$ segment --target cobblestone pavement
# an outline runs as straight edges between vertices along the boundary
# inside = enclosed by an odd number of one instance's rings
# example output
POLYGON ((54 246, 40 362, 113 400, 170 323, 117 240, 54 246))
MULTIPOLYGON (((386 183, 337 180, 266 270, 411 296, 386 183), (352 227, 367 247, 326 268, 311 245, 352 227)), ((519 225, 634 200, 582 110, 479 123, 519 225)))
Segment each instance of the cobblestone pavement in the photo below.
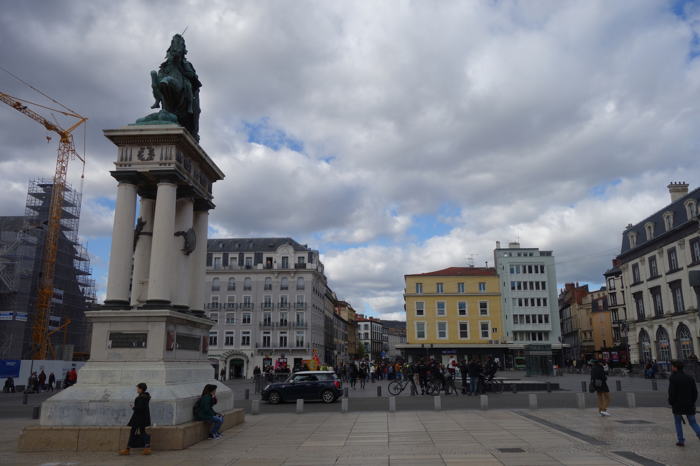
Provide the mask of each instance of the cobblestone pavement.
POLYGON ((482 411, 466 410, 387 413, 372 412, 364 413, 266 414, 246 417, 246 423, 225 432, 224 440, 202 442, 184 451, 154 452, 153 456, 120 457, 113 453, 16 453, 14 449, 20 429, 31 421, 0 419, 0 464, 15 465, 169 465, 368 465, 539 465, 680 465, 696 464, 700 453, 700 442, 689 436, 685 449, 676 447, 670 410, 661 408, 616 409, 610 418, 600 418, 593 409, 507 410, 482 411))

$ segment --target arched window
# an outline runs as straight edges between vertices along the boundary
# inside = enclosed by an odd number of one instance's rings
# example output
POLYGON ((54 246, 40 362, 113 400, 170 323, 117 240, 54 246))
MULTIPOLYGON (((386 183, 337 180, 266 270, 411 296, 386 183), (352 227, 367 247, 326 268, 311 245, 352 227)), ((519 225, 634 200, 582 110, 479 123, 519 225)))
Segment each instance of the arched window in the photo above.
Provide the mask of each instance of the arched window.
POLYGON ((635 248, 636 246, 637 240, 637 236, 636 232, 632 232, 634 231, 628 233, 628 237, 629 243, 630 248, 635 248))
POLYGON ((303 277, 298 277, 297 280, 296 289, 299 290, 304 290, 305 286, 304 279, 303 277))
POLYGON ((216 277, 212 279, 212 291, 219 291, 220 289, 220 279, 217 277, 216 277))
POLYGON ((685 203, 685 205, 688 221, 697 215, 697 205, 695 199, 688 199, 685 203))
POLYGON ((676 333, 678 344, 678 356, 680 360, 688 360, 690 356, 694 354, 694 347, 691 333, 688 327, 684 324, 680 324, 677 329, 676 333))
POLYGON ((651 343, 650 338, 646 330, 642 329, 639 333, 639 353, 641 362, 651 362, 652 360, 651 343))
POLYGON ((644 226, 646 234, 646 240, 649 241, 653 239, 654 233, 654 224, 651 222, 647 222, 644 226))
POLYGON ((266 277, 265 279, 264 286, 264 290, 272 290, 272 278, 270 277, 266 277))
POLYGON ((252 279, 249 277, 245 277, 244 282, 244 290, 248 291, 251 290, 252 290, 252 279))
POLYGON ((670 231, 673 227, 674 222, 673 213, 669 211, 668 211, 663 214, 663 217, 666 231, 670 231))
POLYGON ((229 291, 235 291, 236 287, 235 283, 235 279, 234 277, 230 277, 228 280, 228 284, 227 289, 229 291))
POLYGON ((665 328, 660 326, 657 330, 656 334, 657 356, 657 360, 667 362, 671 360, 670 346, 670 342, 669 338, 668 333, 665 328))
POLYGON ((288 278, 286 277, 282 277, 281 279, 280 286, 280 290, 288 290, 288 278))

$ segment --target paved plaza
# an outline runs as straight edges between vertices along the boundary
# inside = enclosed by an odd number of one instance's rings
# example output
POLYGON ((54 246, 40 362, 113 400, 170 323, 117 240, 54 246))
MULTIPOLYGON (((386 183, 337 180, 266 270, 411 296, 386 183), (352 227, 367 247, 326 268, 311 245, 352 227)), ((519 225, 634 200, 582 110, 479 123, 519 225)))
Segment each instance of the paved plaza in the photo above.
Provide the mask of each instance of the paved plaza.
POLYGON ((120 457, 116 453, 16 453, 15 448, 20 429, 37 421, 13 419, 0 419, 0 464, 21 466, 38 465, 208 465, 421 465, 591 465, 695 465, 700 454, 700 442, 689 435, 685 449, 676 447, 670 410, 662 408, 615 409, 611 418, 601 418, 592 410, 555 409, 545 410, 458 410, 435 412, 361 413, 267 414, 247 416, 246 423, 226 431, 223 440, 202 442, 184 451, 155 452, 151 457, 136 456, 120 457))

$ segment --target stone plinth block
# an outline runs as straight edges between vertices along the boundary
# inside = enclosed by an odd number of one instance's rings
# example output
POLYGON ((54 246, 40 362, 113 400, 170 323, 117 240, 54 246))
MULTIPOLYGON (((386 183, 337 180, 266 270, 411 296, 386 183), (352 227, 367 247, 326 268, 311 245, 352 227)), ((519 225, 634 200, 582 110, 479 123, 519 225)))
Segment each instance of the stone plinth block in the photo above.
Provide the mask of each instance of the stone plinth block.
MULTIPOLYGON (((31 426, 25 428, 21 433, 18 444, 18 451, 23 452, 58 451, 116 451, 126 446, 131 428, 124 426, 103 427, 93 426, 59 427, 31 426)), ((186 448, 207 438, 210 426, 204 422, 194 421, 174 426, 151 426, 146 430, 151 436, 151 445, 154 450, 178 450, 186 448)), ((235 409, 224 412, 224 422, 221 428, 222 432, 244 422, 245 418, 243 409, 235 409)))
POLYGON ((85 313, 93 325, 91 358, 79 371, 77 384, 54 395, 41 405, 41 426, 124 426, 132 414, 131 406, 136 395, 135 386, 141 382, 145 382, 151 395, 150 410, 153 424, 159 426, 183 424, 192 420, 192 408, 207 383, 217 385, 218 410, 229 410, 233 408, 233 393, 228 387, 214 379, 214 370, 207 359, 208 332, 212 321, 185 313, 169 310, 110 310, 85 313))

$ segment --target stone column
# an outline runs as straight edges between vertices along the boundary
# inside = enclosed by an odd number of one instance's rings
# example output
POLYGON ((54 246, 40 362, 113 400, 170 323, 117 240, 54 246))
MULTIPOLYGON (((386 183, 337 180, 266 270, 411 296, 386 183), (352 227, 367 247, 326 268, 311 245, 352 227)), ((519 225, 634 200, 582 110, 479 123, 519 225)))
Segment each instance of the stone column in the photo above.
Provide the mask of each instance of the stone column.
POLYGON ((118 185, 112 237, 108 275, 108 281, 105 304, 110 305, 120 305, 129 306, 129 292, 131 269, 131 263, 133 252, 133 234, 136 198, 136 188, 135 184, 121 180, 118 185))
POLYGON ((206 258, 207 250, 208 222, 208 209, 202 209, 194 211, 193 227, 195 231, 197 244, 195 250, 192 254, 190 273, 189 293, 190 297, 189 306, 191 310, 200 311, 204 309, 205 293, 206 258))
POLYGON ((177 184, 167 181, 160 181, 157 186, 157 192, 155 204, 153 235, 149 268, 148 305, 169 305, 172 300, 171 290, 175 274, 173 267, 174 263, 173 258, 177 252, 174 246, 174 232, 177 184))
POLYGON ((155 203, 154 199, 142 196, 140 204, 140 221, 144 223, 139 235, 136 240, 132 281, 131 306, 139 306, 147 300, 148 281, 152 240, 155 203))
POLYGON ((189 307, 189 282, 191 278, 192 256, 194 251, 190 252, 184 251, 186 244, 186 236, 188 232, 193 226, 193 208, 194 204, 192 198, 182 198, 177 201, 176 207, 175 230, 176 234, 183 233, 182 235, 176 236, 175 243, 176 270, 177 276, 173 283, 173 303, 177 306, 185 309, 189 307))

